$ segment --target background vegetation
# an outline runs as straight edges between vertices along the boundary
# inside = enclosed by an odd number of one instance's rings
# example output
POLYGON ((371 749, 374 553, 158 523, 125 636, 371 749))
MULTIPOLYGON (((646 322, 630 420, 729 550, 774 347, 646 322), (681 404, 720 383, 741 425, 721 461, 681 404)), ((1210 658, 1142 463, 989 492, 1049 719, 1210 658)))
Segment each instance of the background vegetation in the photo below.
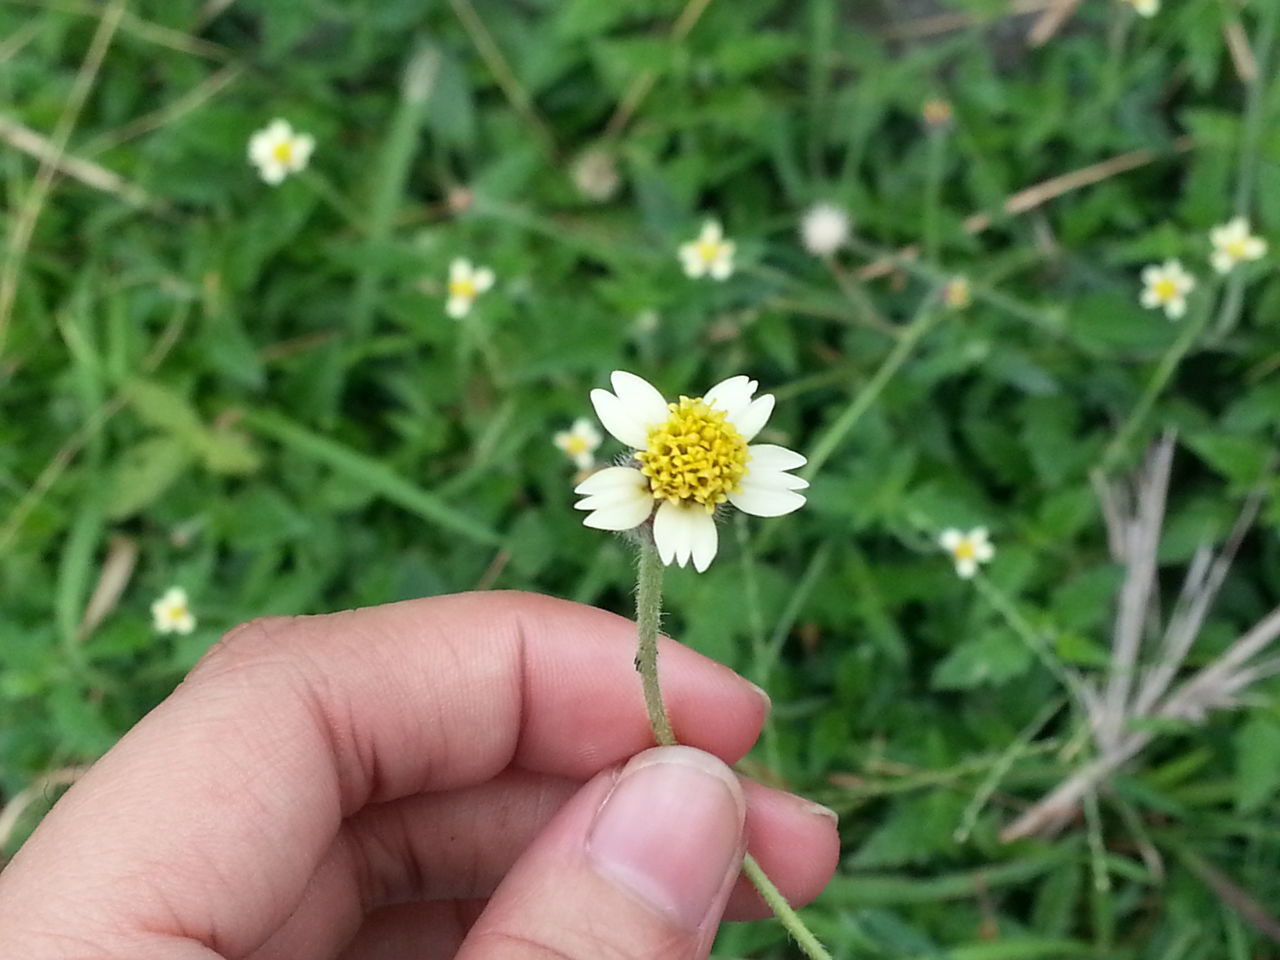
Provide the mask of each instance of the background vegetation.
MULTIPOLYGON (((1280 239, 1280 85, 1269 53, 1280 6, 1272 0, 1171 0, 1150 20, 1118 0, 917 3, 748 0, 297 0, 0 0, 0 163, 6 240, 0 285, 0 793, 12 815, 110 746, 230 626, 259 614, 317 612, 476 587, 531 588, 626 612, 634 575, 625 543, 584 528, 572 508, 573 467, 551 443, 617 366, 639 372, 673 395, 746 371, 779 396, 773 436, 813 459, 810 506, 788 519, 729 524, 712 570, 668 577, 669 631, 770 688, 777 713, 747 768, 839 808, 847 850, 839 878, 806 916, 839 955, 1013 960, 1074 956, 1177 959, 1276 956, 1280 927, 1263 906, 1280 901, 1280 718, 1272 682, 1250 686, 1236 710, 1151 725, 1156 741, 1051 838, 1000 842, 1000 828, 1088 759, 1094 747, 1061 671, 1104 677, 1121 581, 1089 474, 1122 477, 1160 428, 1178 428, 1159 569, 1166 610, 1199 545, 1222 541, 1250 491, 1261 507, 1189 660, 1205 664, 1280 601, 1280 516, 1270 462, 1280 418, 1280 278, 1265 259, 1220 285, 1210 279, 1207 230, 1238 212, 1280 239), (272 189, 246 163, 248 136, 279 115, 318 140, 310 170, 272 189), (712 213, 739 244, 737 274, 723 284, 685 279, 674 252, 712 213), (1202 280, 1184 322, 1138 307, 1141 266, 1176 255, 1202 280), (858 238, 830 265, 804 252, 795 233, 804 208, 825 199, 852 211, 858 238), (990 527, 998 556, 979 581, 962 581, 933 540, 944 525, 990 527), (493 267, 499 281, 462 323, 444 316, 445 272, 456 255, 493 267), (148 604, 175 583, 187 588, 199 627, 189 636, 157 636, 148 604), (612 196, 593 200, 574 182, 574 160, 594 146, 621 178, 612 196), (943 310, 938 285, 957 272, 972 278, 973 305, 943 310), (951 122, 929 128, 920 111, 931 97, 952 103, 951 122)), ((776 923, 727 931, 718 956, 787 956, 776 923)), ((10 851, 41 812, 38 801, 5 827, 10 851)))

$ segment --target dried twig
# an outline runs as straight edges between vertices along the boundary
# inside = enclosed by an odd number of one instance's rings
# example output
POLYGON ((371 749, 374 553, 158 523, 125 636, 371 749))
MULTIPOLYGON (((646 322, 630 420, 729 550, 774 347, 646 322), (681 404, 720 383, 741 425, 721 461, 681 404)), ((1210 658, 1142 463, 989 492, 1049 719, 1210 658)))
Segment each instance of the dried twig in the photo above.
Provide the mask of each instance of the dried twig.
MULTIPOLYGON (((880 36, 892 39, 918 39, 956 31, 972 26, 990 23, 999 18, 982 18, 972 13, 961 11, 948 11, 890 25, 879 32, 880 36)), ((1003 17, 1011 17, 1040 12, 1057 4, 1061 0, 1013 0, 1003 17)))
POLYGON ((1053 38, 1074 13, 1082 0, 1056 0, 1053 6, 1046 10, 1033 26, 1028 35, 1028 41, 1031 46, 1038 47, 1043 45, 1053 38))
POLYGON ((127 537, 118 535, 112 537, 95 587, 76 633, 77 639, 82 641, 88 638, 117 605, 131 578, 138 556, 137 542, 127 537))
MULTIPOLYGON (((1027 212, 1049 201, 1072 191, 1101 182, 1113 176, 1145 166, 1168 154, 1148 149, 1142 149, 1115 156, 1101 162, 1045 180, 1009 195, 1000 207, 1004 214, 1014 216, 1027 212)), ((919 257, 920 249, 919 245, 908 245, 891 255, 869 263, 858 270, 856 276, 862 281, 889 275, 897 268, 899 259, 919 257)), ((966 217, 962 225, 966 233, 977 236, 993 226, 994 218, 989 213, 979 212, 966 217)), ((1189 135, 1173 140, 1171 151, 1177 153, 1191 149, 1195 142, 1189 135)))

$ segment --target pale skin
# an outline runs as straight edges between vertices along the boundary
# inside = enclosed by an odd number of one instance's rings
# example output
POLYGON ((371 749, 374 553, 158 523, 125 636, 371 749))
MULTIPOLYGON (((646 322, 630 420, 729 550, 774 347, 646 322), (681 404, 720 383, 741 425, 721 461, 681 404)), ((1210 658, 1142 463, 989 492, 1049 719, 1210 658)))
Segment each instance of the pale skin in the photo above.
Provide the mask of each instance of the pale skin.
POLYGON ((799 907, 817 895, 834 871, 839 847, 834 816, 799 797, 738 779, 726 766, 746 754, 768 710, 764 697, 740 676, 672 641, 662 641, 659 662, 665 697, 681 747, 654 748, 633 663, 635 624, 589 607, 529 594, 497 593, 434 598, 324 616, 260 620, 231 631, 161 705, 139 723, 61 799, 0 876, 0 955, 37 960, 178 960, 336 958, 343 960, 537 958, 705 958, 720 920, 763 917, 768 911, 738 873, 745 842, 788 900, 799 907))

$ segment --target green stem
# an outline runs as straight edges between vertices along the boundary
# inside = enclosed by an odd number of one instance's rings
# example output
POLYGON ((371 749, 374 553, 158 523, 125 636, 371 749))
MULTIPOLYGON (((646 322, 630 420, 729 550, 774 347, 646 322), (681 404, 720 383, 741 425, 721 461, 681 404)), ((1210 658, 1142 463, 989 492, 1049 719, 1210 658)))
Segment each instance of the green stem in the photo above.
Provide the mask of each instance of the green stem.
POLYGON ((832 960, 831 956, 785 899, 754 858, 749 853, 744 856, 743 870, 772 911, 806 956, 814 960, 832 960))
MULTIPOLYGON (((668 746, 677 744, 663 703, 657 669, 657 640, 661 616, 661 597, 664 566, 653 543, 643 542, 638 562, 637 602, 638 649, 635 664, 642 677, 645 703, 655 740, 661 745, 668 746)), ((830 955, 788 903, 754 858, 746 852, 742 869, 783 926, 810 960, 833 960, 830 955)))
POLYGON ((642 545, 638 563, 637 620, 639 639, 635 665, 641 676, 646 708, 653 733, 658 744, 668 746, 677 744, 663 703, 657 669, 657 644, 661 615, 661 597, 664 566, 653 543, 647 542, 642 545))
POLYGON ((1161 358, 1144 391, 1119 431, 1105 450, 1102 461, 1103 473, 1109 472, 1123 457, 1131 441, 1181 362, 1205 328, 1211 316, 1213 298, 1209 297, 1207 302, 1184 325, 1178 337, 1161 358))

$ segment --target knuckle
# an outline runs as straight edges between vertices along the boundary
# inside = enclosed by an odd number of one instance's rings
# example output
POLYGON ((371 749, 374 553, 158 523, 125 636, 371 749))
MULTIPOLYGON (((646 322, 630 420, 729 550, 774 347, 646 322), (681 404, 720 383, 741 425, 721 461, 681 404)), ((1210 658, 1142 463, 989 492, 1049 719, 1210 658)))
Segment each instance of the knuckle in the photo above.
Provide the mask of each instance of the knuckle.
POLYGON ((285 616, 269 616, 256 618, 231 629, 209 647, 189 672, 184 682, 205 681, 250 667, 278 650, 281 636, 288 632, 292 625, 304 618, 285 616))

